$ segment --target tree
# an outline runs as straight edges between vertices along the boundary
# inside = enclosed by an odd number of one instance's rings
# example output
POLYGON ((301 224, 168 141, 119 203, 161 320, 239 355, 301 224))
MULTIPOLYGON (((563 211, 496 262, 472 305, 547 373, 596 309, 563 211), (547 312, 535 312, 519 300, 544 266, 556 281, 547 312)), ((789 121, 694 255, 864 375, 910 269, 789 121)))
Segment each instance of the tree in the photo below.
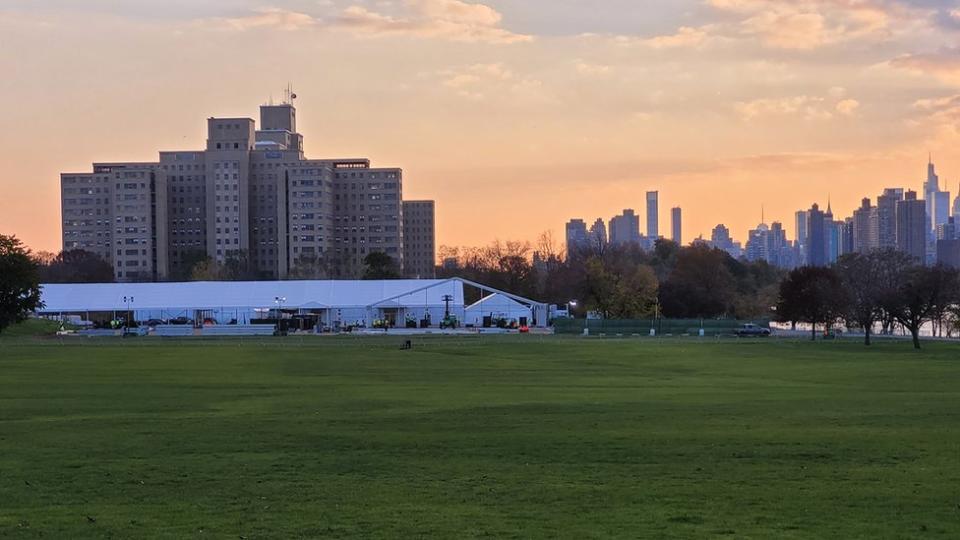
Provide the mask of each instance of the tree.
POLYGON ((203 259, 194 265, 190 277, 191 281, 255 281, 258 277, 250 263, 246 251, 242 251, 228 256, 222 264, 208 257, 203 259))
POLYGON ((607 319, 632 319, 650 316, 656 303, 658 284, 653 269, 645 265, 629 266, 617 268, 606 265, 600 258, 592 257, 586 264, 586 302, 589 309, 597 312, 607 319))
POLYGON ((211 259, 204 250, 198 249, 189 249, 182 254, 180 263, 174 267, 170 277, 172 281, 188 281, 192 279, 195 270, 200 264, 208 263, 211 259))
POLYGON ((847 292, 849 302, 844 317, 849 325, 864 329, 864 344, 869 347, 874 326, 884 318, 884 297, 890 290, 897 290, 900 273, 911 264, 909 257, 901 252, 893 249, 871 251, 867 254, 853 253, 840 258, 836 267, 838 273, 847 292))
POLYGON ((29 313, 41 307, 39 266, 30 253, 15 236, 0 235, 0 332, 12 324, 25 320, 29 313))
POLYGON ((660 300, 664 314, 669 317, 688 318, 717 317, 728 314, 735 299, 736 283, 726 264, 727 253, 702 245, 698 245, 682 249, 675 257, 675 265, 660 290, 660 300))
POLYGON ((80 249, 63 251, 49 259, 45 263, 41 261, 40 270, 40 278, 43 283, 108 283, 114 281, 114 271, 110 264, 95 253, 80 249))
POLYGON ((777 306, 777 319, 783 322, 803 322, 811 324, 811 338, 816 341, 817 324, 827 326, 843 316, 846 311, 847 298, 846 293, 840 278, 834 269, 822 267, 801 267, 790 272, 780 286, 779 300, 777 306))
POLYGON ((377 280, 396 279, 400 277, 400 273, 395 260, 389 255, 382 252, 376 251, 370 253, 364 258, 363 262, 366 268, 363 278, 365 280, 377 280))
POLYGON ((330 275, 329 268, 324 259, 313 255, 302 254, 295 262, 289 273, 289 278, 295 280, 309 280, 328 279, 330 275))
POLYGON ((953 285, 956 281, 956 271, 941 265, 930 267, 915 265, 904 270, 898 289, 888 291, 884 298, 884 305, 893 318, 910 332, 915 349, 921 349, 920 331, 925 323, 932 322, 939 306, 950 303, 953 285))

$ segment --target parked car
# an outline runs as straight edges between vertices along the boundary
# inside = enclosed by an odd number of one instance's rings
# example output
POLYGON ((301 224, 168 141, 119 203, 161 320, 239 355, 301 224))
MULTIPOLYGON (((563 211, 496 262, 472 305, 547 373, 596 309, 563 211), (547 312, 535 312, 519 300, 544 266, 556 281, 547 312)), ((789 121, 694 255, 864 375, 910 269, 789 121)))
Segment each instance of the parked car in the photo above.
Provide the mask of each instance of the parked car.
POLYGON ((751 323, 745 324, 735 332, 738 337, 769 337, 771 334, 771 330, 751 323))

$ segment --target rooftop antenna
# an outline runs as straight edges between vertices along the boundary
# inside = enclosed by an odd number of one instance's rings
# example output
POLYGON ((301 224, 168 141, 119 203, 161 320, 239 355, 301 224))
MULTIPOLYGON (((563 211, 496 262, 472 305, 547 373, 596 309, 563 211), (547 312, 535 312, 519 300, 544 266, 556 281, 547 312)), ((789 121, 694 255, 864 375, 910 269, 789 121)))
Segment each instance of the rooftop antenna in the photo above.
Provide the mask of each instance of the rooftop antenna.
POLYGON ((764 224, 765 224, 765 206, 762 202, 761 207, 761 223, 764 224))

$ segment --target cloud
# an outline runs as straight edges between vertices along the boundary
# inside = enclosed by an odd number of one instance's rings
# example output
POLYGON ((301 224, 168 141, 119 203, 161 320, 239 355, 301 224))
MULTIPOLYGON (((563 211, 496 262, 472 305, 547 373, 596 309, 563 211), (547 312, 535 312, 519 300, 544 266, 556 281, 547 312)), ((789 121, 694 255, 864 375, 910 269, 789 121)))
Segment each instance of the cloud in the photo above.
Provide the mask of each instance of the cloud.
POLYGON ((577 60, 574 65, 579 74, 587 76, 594 76, 607 74, 611 71, 611 67, 609 65, 597 64, 592 63, 581 60, 577 60))
POLYGON ((505 66, 501 63, 479 63, 461 68, 444 70, 440 72, 442 86, 453 91, 460 97, 471 100, 480 101, 495 97, 507 97, 509 101, 516 103, 524 102, 529 103, 533 102, 546 103, 556 101, 544 93, 542 82, 537 79, 519 75, 505 66))
POLYGON ((849 98, 841 99, 837 92, 838 88, 834 88, 828 93, 828 97, 802 95, 779 98, 764 98, 734 103, 734 111, 745 121, 752 121, 767 117, 799 117, 805 120, 829 120, 835 117, 835 113, 847 117, 853 116, 860 107, 860 102, 849 98))
POLYGON ((295 31, 316 26, 320 23, 319 19, 305 13, 273 8, 265 8, 248 15, 237 17, 221 18, 204 21, 214 28, 239 31, 246 31, 260 29, 272 29, 286 31, 295 31))
POLYGON ((859 101, 852 99, 844 99, 836 104, 835 108, 838 113, 844 116, 852 116, 856 113, 860 106, 859 101))
POLYGON ((725 30, 739 36, 758 39, 767 47, 796 50, 810 50, 829 45, 863 39, 882 40, 891 37, 891 20, 907 18, 906 10, 881 0, 706 0, 708 5, 721 12, 736 17, 736 22, 726 25, 725 30))
POLYGON ((703 44, 709 36, 710 26, 697 28, 689 27, 681 27, 673 34, 657 36, 639 41, 643 44, 656 49, 697 47, 703 44))
POLYGON ((336 20, 337 25, 367 36, 402 35, 426 38, 437 38, 463 42, 478 42, 494 44, 510 44, 533 41, 533 36, 515 33, 501 27, 502 16, 498 11, 484 4, 470 3, 457 0, 407 0, 405 13, 399 16, 383 14, 361 6, 350 6, 336 20))
POLYGON ((493 8, 481 3, 472 3, 459 0, 407 0, 393 13, 378 12, 360 5, 353 5, 325 19, 305 13, 275 8, 262 9, 243 16, 226 18, 207 19, 201 22, 214 28, 238 31, 264 29, 294 31, 318 27, 329 29, 344 30, 368 37, 405 36, 473 43, 506 44, 528 42, 534 40, 532 36, 512 32, 502 27, 502 15, 493 8))
POLYGON ((918 54, 906 54, 893 59, 888 63, 893 67, 919 74, 927 74, 932 75, 950 84, 960 84, 960 48, 944 48, 934 53, 918 54))

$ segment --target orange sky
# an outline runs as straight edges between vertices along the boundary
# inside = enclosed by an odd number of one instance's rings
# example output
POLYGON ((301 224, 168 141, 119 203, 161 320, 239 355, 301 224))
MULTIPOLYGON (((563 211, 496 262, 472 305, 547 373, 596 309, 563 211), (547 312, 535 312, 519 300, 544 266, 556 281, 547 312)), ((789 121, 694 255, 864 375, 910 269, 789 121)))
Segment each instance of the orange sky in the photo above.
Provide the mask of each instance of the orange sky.
POLYGON ((740 241, 759 220, 763 205, 768 221, 782 220, 793 237, 792 212, 831 197, 835 213, 842 216, 889 185, 920 189, 928 150, 933 152, 946 187, 956 195, 960 181, 956 122, 960 114, 960 13, 956 1, 916 0, 606 0, 599 9, 595 2, 415 0, 376 2, 337 0, 238 0, 48 1, 7 0, 0 5, 0 93, 5 106, 0 141, 0 233, 17 235, 35 249, 59 249, 59 171, 89 171, 91 161, 155 160, 157 150, 202 148, 207 116, 257 116, 257 106, 292 82, 299 96, 300 126, 309 158, 370 157, 376 165, 405 168, 405 197, 437 199, 439 245, 479 245, 498 239, 531 239, 546 229, 560 237, 567 218, 608 219, 626 207, 643 212, 645 191, 661 191, 661 233, 669 230, 669 207, 682 206, 686 241, 725 222, 740 241))

